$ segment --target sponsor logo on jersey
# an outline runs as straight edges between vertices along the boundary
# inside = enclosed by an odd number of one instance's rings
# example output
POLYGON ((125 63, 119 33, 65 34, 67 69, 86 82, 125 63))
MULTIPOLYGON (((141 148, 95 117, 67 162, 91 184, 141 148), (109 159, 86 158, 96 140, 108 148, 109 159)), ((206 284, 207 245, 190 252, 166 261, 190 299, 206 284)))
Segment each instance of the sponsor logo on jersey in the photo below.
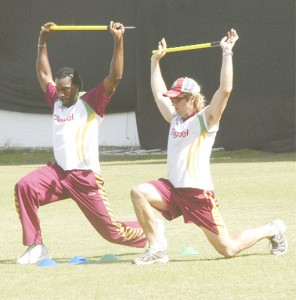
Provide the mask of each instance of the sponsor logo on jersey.
POLYGON ((66 117, 59 117, 59 116, 55 114, 53 117, 53 120, 59 122, 59 123, 63 123, 65 122, 74 120, 74 117, 73 112, 70 116, 66 117))
POLYGON ((171 132, 171 136, 174 138, 178 138, 187 137, 189 133, 189 130, 188 129, 183 131, 178 131, 174 129, 176 128, 173 128, 171 132))

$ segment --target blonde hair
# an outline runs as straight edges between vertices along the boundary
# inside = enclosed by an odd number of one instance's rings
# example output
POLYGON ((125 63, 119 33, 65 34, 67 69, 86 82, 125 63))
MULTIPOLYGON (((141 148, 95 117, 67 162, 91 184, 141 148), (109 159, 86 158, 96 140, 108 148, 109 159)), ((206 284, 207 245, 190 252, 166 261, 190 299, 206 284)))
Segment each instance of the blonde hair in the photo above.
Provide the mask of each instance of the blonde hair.
POLYGON ((196 94, 192 94, 193 97, 195 97, 194 103, 194 107, 199 111, 205 107, 206 105, 207 100, 206 100, 204 95, 200 93, 196 94))
POLYGON ((199 111, 203 109, 206 105, 207 104, 207 100, 206 100, 204 95, 200 93, 196 94, 190 93, 184 93, 184 95, 187 100, 191 98, 189 97, 194 97, 194 102, 193 104, 196 110, 199 111))

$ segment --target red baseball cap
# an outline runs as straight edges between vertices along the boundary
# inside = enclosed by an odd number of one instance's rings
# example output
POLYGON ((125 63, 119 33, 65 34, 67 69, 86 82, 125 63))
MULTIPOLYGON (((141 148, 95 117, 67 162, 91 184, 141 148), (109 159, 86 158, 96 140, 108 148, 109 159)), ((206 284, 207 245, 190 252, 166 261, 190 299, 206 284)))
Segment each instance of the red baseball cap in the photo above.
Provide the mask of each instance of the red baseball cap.
POLYGON ((197 94, 200 92, 200 87, 195 80, 192 79, 187 77, 180 77, 182 78, 178 78, 173 84, 170 90, 163 94, 163 96, 167 97, 172 98, 178 97, 182 92, 197 94))

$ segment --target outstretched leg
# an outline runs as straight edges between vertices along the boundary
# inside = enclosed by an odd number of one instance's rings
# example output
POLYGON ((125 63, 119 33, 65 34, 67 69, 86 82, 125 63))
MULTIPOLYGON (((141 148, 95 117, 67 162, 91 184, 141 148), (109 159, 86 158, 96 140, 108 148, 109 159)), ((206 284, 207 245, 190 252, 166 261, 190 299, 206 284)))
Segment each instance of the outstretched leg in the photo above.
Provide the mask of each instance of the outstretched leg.
POLYGON ((274 244, 271 253, 278 255, 283 254, 287 251, 288 246, 285 237, 285 225, 281 220, 277 220, 270 223, 260 227, 253 229, 244 230, 235 237, 231 238, 227 232, 223 235, 218 235, 202 227, 201 227, 210 242, 219 253, 226 257, 232 257, 244 250, 251 247, 259 241, 266 238, 272 240, 270 241, 274 244))
POLYGON ((142 229, 137 221, 130 221, 122 222, 117 220, 114 215, 106 194, 103 177, 100 174, 90 171, 76 170, 69 172, 65 180, 65 184, 73 199, 74 199, 81 210, 92 225, 101 236, 110 242, 127 246, 144 248, 147 241, 142 229))

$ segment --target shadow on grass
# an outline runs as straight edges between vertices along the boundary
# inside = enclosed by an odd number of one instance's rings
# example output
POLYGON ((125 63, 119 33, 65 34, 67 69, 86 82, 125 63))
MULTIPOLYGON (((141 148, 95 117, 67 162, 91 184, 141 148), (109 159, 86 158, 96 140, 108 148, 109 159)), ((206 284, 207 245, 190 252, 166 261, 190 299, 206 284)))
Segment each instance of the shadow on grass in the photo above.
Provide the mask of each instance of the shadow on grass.
POLYGON ((230 260, 241 259, 246 257, 257 256, 268 256, 272 254, 266 253, 253 253, 249 254, 241 254, 231 258, 226 258, 222 257, 212 258, 206 259, 208 258, 192 258, 192 254, 190 258, 186 259, 185 257, 182 259, 171 259, 170 262, 178 263, 183 262, 198 262, 215 261, 219 261, 230 260))
MULTIPOLYGON (((250 253, 248 254, 241 254, 231 258, 218 257, 216 258, 199 258, 198 255, 193 255, 183 256, 177 259, 176 258, 172 259, 169 260, 169 263, 195 262, 209 262, 227 260, 242 259, 248 257, 257 256, 269 256, 272 254, 268 253, 250 253), (195 256, 195 258, 192 257, 195 256)), ((120 260, 118 261, 102 262, 99 261, 102 256, 97 256, 87 257, 89 264, 113 264, 132 263, 132 259, 123 259, 120 257, 130 256, 134 256, 135 258, 140 254, 138 253, 126 253, 122 254, 115 254, 116 256, 120 258, 120 260)), ((59 264, 68 264, 72 257, 70 258, 53 258, 53 260, 57 262, 59 264)), ((0 260, 0 264, 7 265, 16 265, 16 259, 9 259, 5 260, 0 260)))
MULTIPOLYGON (((88 257, 84 257, 91 263, 89 264, 100 264, 119 263, 125 263, 130 262, 133 260, 131 259, 122 259, 122 257, 129 256, 135 256, 135 257, 140 254, 138 253, 125 253, 121 254, 114 254, 115 256, 120 258, 120 260, 119 261, 109 262, 99 262, 100 258, 104 256, 104 255, 88 257)), ((61 264, 68 264, 68 262, 74 257, 65 257, 61 258, 53 257, 52 259, 58 263, 61 264)), ((17 264, 16 261, 17 258, 13 259, 8 259, 0 260, 0 265, 3 264, 17 264)))

